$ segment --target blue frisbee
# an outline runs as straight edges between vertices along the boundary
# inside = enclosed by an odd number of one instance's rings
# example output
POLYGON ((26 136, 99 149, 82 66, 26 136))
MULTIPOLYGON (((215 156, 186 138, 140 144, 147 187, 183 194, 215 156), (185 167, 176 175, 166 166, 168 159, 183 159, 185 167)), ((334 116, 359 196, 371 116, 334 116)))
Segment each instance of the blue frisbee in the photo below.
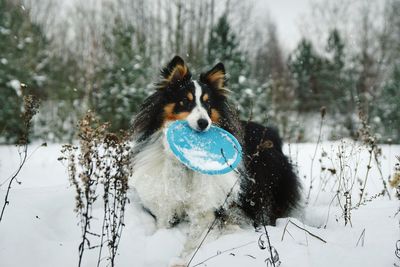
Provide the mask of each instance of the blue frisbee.
POLYGON ((168 128, 166 132, 167 141, 173 153, 178 159, 180 161, 189 168, 200 173, 211 175, 218 175, 228 173, 237 167, 241 160, 242 152, 241 146, 235 137, 223 129, 212 125, 209 130, 205 132, 198 132, 192 129, 186 121, 174 121, 168 128))

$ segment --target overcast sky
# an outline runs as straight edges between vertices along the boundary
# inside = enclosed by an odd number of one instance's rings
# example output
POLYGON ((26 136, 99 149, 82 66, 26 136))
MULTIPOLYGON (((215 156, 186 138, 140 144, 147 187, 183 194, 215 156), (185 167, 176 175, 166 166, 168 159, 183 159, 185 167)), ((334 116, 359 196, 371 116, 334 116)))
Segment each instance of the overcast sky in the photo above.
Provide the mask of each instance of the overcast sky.
POLYGON ((280 40, 285 47, 289 49, 293 49, 295 47, 301 36, 300 33, 300 24, 302 17, 306 14, 309 9, 310 4, 310 0, 257 0, 257 4, 255 8, 255 12, 259 12, 261 16, 270 16, 277 26, 280 40))

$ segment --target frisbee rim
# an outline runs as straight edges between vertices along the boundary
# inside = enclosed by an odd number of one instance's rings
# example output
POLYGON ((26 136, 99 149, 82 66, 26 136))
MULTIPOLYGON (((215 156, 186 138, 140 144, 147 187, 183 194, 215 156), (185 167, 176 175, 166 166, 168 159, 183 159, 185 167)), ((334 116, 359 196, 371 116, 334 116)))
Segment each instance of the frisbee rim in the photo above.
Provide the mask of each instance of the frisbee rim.
MULTIPOLYGON (((176 158, 183 164, 190 169, 198 172, 203 174, 212 175, 221 175, 226 174, 236 169, 240 163, 242 159, 242 150, 241 146, 239 142, 232 134, 225 130, 217 126, 212 125, 208 131, 212 129, 218 131, 216 132, 224 134, 229 138, 226 138, 227 142, 231 141, 233 144, 232 150, 236 150, 237 154, 236 158, 232 164, 228 164, 225 160, 225 163, 217 162, 226 166, 222 169, 205 170, 205 169, 198 166, 193 166, 189 160, 178 150, 176 143, 173 142, 173 130, 177 130, 173 126, 180 124, 183 125, 193 131, 193 133, 197 133, 189 125, 187 121, 183 120, 178 120, 170 124, 166 132, 167 141, 170 148, 176 158)), ((207 154, 209 152, 205 150, 207 154)))

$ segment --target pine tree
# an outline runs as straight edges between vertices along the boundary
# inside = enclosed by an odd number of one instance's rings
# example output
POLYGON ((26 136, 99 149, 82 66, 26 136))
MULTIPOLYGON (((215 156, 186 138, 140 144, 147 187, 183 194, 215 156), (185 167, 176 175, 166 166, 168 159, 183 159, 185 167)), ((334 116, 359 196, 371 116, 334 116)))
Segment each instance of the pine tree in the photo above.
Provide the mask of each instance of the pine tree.
POLYGON ((346 87, 345 67, 344 58, 344 45, 338 31, 335 28, 330 34, 327 41, 326 51, 328 54, 328 58, 324 60, 320 70, 319 76, 321 89, 321 101, 320 105, 324 105, 331 109, 332 113, 344 114, 348 111, 346 103, 347 94, 352 89, 346 87))
POLYGON ((322 91, 321 84, 321 74, 324 63, 324 59, 317 55, 313 48, 312 43, 305 39, 304 38, 289 58, 289 68, 295 82, 296 106, 300 112, 317 111, 321 106, 322 91))
POLYGON ((81 76, 83 72, 75 59, 70 55, 61 56, 55 53, 48 58, 46 67, 44 71, 47 77, 46 82, 42 87, 44 93, 41 104, 41 110, 36 119, 34 127, 34 137, 44 139, 55 142, 72 142, 75 137, 76 129, 76 124, 84 111, 82 107, 82 100, 84 96, 83 85, 83 80, 81 76))
POLYGON ((37 96, 44 96, 44 91, 42 87, 47 78, 43 71, 46 64, 47 54, 46 50, 47 42, 45 37, 39 26, 30 21, 29 12, 17 1, 0 0, 0 104, 0 137, 3 137, 5 142, 16 142, 22 130, 21 115, 22 94, 33 94, 37 96))
POLYGON ((233 96, 240 112, 243 116, 247 116, 250 112, 251 104, 251 93, 246 82, 250 72, 250 64, 247 62, 245 53, 240 48, 240 44, 235 33, 232 30, 225 12, 218 20, 216 25, 211 30, 207 48, 208 52, 207 57, 208 65, 213 65, 221 61, 225 66, 229 80, 229 89, 233 91, 233 96))
POLYGON ((229 77, 232 83, 237 85, 240 75, 247 76, 249 72, 248 65, 246 64, 245 55, 240 49, 240 44, 235 33, 232 30, 227 17, 227 14, 223 14, 218 20, 217 24, 213 27, 211 31, 210 36, 208 43, 208 62, 210 65, 214 64, 218 62, 223 62, 225 66, 229 73, 229 77))
POLYGON ((134 39, 135 29, 130 25, 125 25, 122 21, 117 19, 113 29, 113 33, 111 37, 106 37, 104 45, 110 56, 109 62, 103 67, 98 75, 99 87, 96 92, 93 108, 97 113, 103 122, 111 122, 111 131, 117 131, 121 129, 128 129, 132 118, 134 114, 139 108, 144 99, 147 95, 147 84, 150 79, 149 74, 149 68, 150 62, 145 53, 145 47, 134 47, 134 39))
POLYGON ((354 113, 356 108, 355 76, 353 72, 345 63, 345 45, 338 30, 334 28, 329 35, 326 48, 329 58, 324 69, 323 82, 324 82, 326 94, 324 98, 327 103, 326 106, 328 107, 331 114, 336 115, 336 119, 339 123, 344 125, 348 132, 347 134, 353 137, 356 135, 355 122, 353 121, 354 113))
POLYGON ((386 83, 383 88, 382 92, 380 96, 371 108, 371 114, 372 122, 375 127, 377 132, 381 133, 384 139, 382 141, 386 142, 390 139, 395 143, 400 143, 400 89, 400 64, 395 66, 392 74, 390 79, 386 83))
POLYGON ((319 55, 315 52, 311 43, 306 40, 302 40, 295 51, 292 54, 289 60, 289 66, 295 82, 295 89, 298 102, 299 111, 318 111, 321 106, 325 106, 330 110, 331 114, 342 115, 351 114, 354 109, 354 98, 353 85, 351 74, 346 68, 345 63, 345 46, 338 31, 335 28, 330 34, 327 41, 326 52, 326 57, 319 55))

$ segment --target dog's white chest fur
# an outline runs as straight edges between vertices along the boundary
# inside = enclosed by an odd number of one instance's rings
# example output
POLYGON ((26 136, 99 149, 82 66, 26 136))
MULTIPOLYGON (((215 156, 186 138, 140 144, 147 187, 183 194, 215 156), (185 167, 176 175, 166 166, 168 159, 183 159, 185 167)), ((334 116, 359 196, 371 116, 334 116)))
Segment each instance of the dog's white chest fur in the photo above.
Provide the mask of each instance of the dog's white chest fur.
POLYGON ((164 132, 160 131, 152 135, 149 141, 134 156, 133 175, 130 181, 130 185, 135 188, 144 206, 157 217, 157 223, 159 227, 168 227, 173 220, 175 215, 182 216, 186 214, 191 223, 195 223, 202 217, 208 217, 223 204, 225 199, 231 188, 235 185, 232 194, 229 198, 228 203, 233 201, 237 198, 238 188, 237 182, 238 176, 234 171, 224 175, 206 175, 194 172, 188 169, 173 156, 165 140, 164 132))

